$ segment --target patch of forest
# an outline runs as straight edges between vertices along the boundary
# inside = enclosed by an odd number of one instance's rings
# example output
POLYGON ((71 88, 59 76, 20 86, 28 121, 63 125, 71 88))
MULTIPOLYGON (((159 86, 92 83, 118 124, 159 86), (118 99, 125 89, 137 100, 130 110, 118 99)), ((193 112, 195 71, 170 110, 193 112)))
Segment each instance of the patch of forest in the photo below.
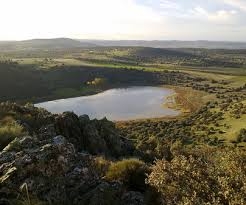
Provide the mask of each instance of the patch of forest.
POLYGON ((118 69, 102 67, 78 66, 57 66, 50 69, 41 69, 30 66, 19 65, 18 63, 10 61, 2 61, 0 64, 0 101, 4 101, 8 100, 15 101, 38 101, 52 99, 56 99, 74 95, 75 96, 87 95, 111 88, 118 87, 136 86, 143 85, 159 85, 163 84, 172 85, 176 85, 203 80, 200 78, 191 76, 191 75, 180 72, 148 72, 143 70, 123 69, 118 69), (93 81, 97 83, 89 83, 93 81))

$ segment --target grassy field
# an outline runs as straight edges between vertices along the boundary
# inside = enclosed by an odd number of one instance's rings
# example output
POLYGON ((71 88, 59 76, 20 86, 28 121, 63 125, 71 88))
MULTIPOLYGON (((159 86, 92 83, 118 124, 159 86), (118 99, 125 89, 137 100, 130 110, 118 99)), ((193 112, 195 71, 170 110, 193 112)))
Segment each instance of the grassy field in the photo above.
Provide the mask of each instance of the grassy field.
MULTIPOLYGON (((178 118, 179 120, 184 119, 210 102, 219 102, 213 109, 207 108, 211 115, 216 115, 216 113, 221 111, 220 105, 225 101, 238 95, 244 93, 244 90, 237 92, 232 89, 237 89, 245 85, 246 81, 246 55, 245 51, 221 50, 163 49, 132 47, 106 47, 102 48, 74 49, 67 50, 22 52, 6 53, 1 55, 10 60, 17 65, 10 65, 11 69, 4 68, 2 71, 1 82, 3 87, 9 87, 8 91, 2 90, 3 99, 9 99, 8 94, 12 91, 11 98, 14 100, 22 98, 25 103, 27 100, 35 102, 94 94, 106 89, 117 87, 136 85, 161 85, 168 86, 176 91, 176 95, 171 97, 171 102, 167 106, 181 110, 183 115, 178 118), (96 78, 106 78, 107 85, 93 86, 88 86, 88 82, 92 81, 96 78), (6 76, 4 76, 4 69, 6 69, 6 76), (220 94, 224 97, 219 98, 220 94)), ((245 116, 243 113, 239 119, 231 116, 231 109, 223 110, 223 119, 218 121, 215 127, 215 122, 203 123, 207 120, 201 117, 203 121, 194 124, 192 127, 197 136, 201 136, 206 135, 213 139, 217 138, 230 143, 235 140, 240 130, 245 127, 245 116), (199 126, 201 123, 207 128, 202 131, 199 126), (207 132, 211 129, 216 131, 207 132)), ((174 120, 165 118, 163 119, 154 119, 153 121, 170 121, 174 120)), ((235 105, 242 102, 243 97, 241 100, 233 102, 235 105)))
POLYGON ((165 105, 166 107, 177 110, 182 111, 180 112, 184 114, 184 116, 193 112, 194 112, 202 107, 207 102, 215 100, 215 95, 209 94, 205 92, 201 91, 194 90, 191 88, 187 87, 167 86, 170 88, 174 90, 175 92, 176 93, 168 97, 168 101, 165 105))

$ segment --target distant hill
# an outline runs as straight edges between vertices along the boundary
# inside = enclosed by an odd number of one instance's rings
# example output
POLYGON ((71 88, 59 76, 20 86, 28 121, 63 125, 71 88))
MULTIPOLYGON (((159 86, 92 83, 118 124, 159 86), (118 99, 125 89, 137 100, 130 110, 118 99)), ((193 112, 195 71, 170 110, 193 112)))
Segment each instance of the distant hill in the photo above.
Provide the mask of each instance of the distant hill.
POLYGON ((157 40, 153 41, 135 40, 78 40, 66 38, 56 38, 52 39, 36 39, 20 41, 0 41, 0 52, 17 51, 22 51, 45 50, 65 49, 76 48, 80 48, 103 47, 141 47, 162 48, 195 48, 218 49, 246 49, 246 42, 240 42, 206 41, 163 41, 157 40))
POLYGON ((193 55, 192 50, 190 51, 191 50, 186 51, 185 49, 168 49, 162 48, 144 47, 134 47, 130 53, 133 56, 135 56, 143 58, 164 58, 173 57, 177 58, 186 57, 192 57, 193 55))
POLYGON ((120 40, 116 41, 110 40, 80 40, 81 42, 86 43, 91 43, 95 44, 99 46, 107 46, 105 47, 112 46, 134 46, 143 47, 164 48, 196 48, 217 49, 246 49, 246 42, 239 42, 209 41, 174 41, 176 40, 170 41, 164 41, 156 40, 152 41, 134 40, 120 40))
POLYGON ((86 47, 92 47, 97 46, 92 43, 88 42, 80 42, 80 41, 67 38, 57 38, 55 39, 36 39, 21 41, 0 41, 0 50, 3 51, 11 51, 30 50, 42 50, 61 49, 75 48, 86 47))

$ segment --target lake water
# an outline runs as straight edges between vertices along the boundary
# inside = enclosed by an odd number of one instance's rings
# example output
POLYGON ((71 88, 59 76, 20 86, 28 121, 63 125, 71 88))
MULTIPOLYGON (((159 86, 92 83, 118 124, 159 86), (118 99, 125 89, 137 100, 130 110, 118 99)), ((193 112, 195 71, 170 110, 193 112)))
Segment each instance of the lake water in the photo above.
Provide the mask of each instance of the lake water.
POLYGON ((106 116, 110 120, 128 120, 148 118, 155 118, 169 116, 175 116, 179 115, 179 111, 167 108, 163 104, 167 101, 167 97, 173 94, 175 92, 170 89, 159 87, 128 87, 130 88, 111 89, 100 93, 95 95, 72 98, 50 101, 37 104, 34 106, 44 108, 53 113, 61 113, 65 111, 72 111, 78 115, 88 114, 91 119, 95 118, 100 119, 106 116))

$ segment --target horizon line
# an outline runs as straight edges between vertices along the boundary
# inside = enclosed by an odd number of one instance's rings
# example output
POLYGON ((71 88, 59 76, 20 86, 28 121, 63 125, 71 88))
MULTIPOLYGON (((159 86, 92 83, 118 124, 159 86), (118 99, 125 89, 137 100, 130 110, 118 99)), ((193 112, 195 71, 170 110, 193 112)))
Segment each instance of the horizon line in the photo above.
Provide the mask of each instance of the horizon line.
POLYGON ((171 42, 220 42, 237 43, 246 43, 246 39, 245 41, 241 41, 223 40, 206 40, 202 39, 198 40, 197 39, 193 40, 180 40, 174 39, 170 40, 166 39, 129 39, 102 39, 98 38, 98 39, 79 38, 61 37, 54 37, 50 38, 31 38, 18 40, 14 39, 8 40, 0 39, 0 42, 19 42, 23 41, 40 40, 46 40, 63 39, 67 39, 81 41, 139 41, 152 42, 156 41, 171 42))

